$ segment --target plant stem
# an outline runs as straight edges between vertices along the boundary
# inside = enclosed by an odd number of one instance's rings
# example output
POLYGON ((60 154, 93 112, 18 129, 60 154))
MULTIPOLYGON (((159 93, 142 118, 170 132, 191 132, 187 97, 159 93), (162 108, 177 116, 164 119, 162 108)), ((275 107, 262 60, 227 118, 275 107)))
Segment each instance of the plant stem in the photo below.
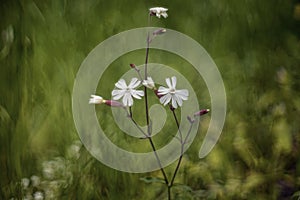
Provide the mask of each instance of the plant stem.
POLYGON ((182 138, 183 140, 182 135, 180 128, 179 121, 178 120, 174 109, 171 109, 173 114, 173 116, 175 120, 179 133, 180 139, 181 144, 182 142, 182 138))
POLYGON ((128 116, 135 125, 139 130, 145 137, 146 139, 148 136, 140 127, 134 119, 132 113, 131 107, 129 107, 129 112, 127 112, 127 114, 128 116))
POLYGON ((169 184, 168 179, 163 167, 162 168, 161 162, 157 153, 156 150, 155 146, 151 137, 148 137, 149 143, 150 141, 151 146, 156 158, 159 165, 161 171, 163 175, 165 182, 166 186, 167 185, 169 184))
MULTIPOLYGON (((168 199, 171 200, 171 195, 170 191, 168 178, 163 167, 162 166, 161 162, 157 153, 156 150, 154 143, 151 137, 151 131, 149 127, 150 122, 149 119, 149 109, 147 91, 147 87, 144 86, 145 105, 146 118, 147 130, 148 139, 157 161, 161 172, 162 172, 166 186, 168 187, 168 199)), ((145 62, 145 66, 144 71, 145 69, 144 79, 147 80, 148 72, 147 65, 148 65, 150 40, 150 35, 148 31, 147 40, 146 55, 145 62)), ((150 26, 151 17, 149 14, 148 19, 148 26, 150 26)))
POLYGON ((171 186, 167 185, 168 189, 168 200, 171 200, 171 186))
POLYGON ((183 141, 182 135, 179 124, 179 121, 178 120, 174 109, 172 109, 172 112, 178 129, 180 136, 181 149, 180 154, 179 161, 178 159, 177 165, 176 167, 173 175, 169 185, 170 189, 172 187, 178 171, 181 163, 182 161, 183 156, 184 146, 192 129, 192 127, 193 123, 191 123, 189 130, 184 140, 183 141))
MULTIPOLYGON (((145 102, 146 118, 146 122, 148 127, 149 125, 149 113, 148 104, 147 91, 147 87, 144 86, 145 102)), ((145 72, 144 79, 147 80, 147 68, 149 53, 149 34, 148 32, 147 39, 147 45, 146 52, 145 67, 145 72)), ((148 134, 150 135, 149 132, 148 134)))
POLYGON ((181 144, 181 155, 180 156, 176 167, 172 178, 170 182, 169 186, 172 187, 176 176, 180 166, 183 156, 183 146, 185 145, 181 144))

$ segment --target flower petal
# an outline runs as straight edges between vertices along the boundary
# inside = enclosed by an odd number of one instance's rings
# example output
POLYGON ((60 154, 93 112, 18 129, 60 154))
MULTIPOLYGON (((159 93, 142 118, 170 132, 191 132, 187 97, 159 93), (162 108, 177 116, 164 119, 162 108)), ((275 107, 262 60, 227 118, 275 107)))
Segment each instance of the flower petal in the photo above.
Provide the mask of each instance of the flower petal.
POLYGON ((171 99, 171 95, 170 94, 166 94, 166 95, 161 97, 160 99, 160 103, 165 105, 169 103, 171 99))
POLYGON ((129 94, 131 93, 125 93, 123 98, 122 101, 125 106, 132 106, 133 104, 133 100, 131 95, 129 94))
POLYGON ((130 84, 129 83, 128 88, 134 89, 135 88, 140 85, 141 81, 140 82, 137 78, 133 77, 135 78, 132 78, 130 84))
POLYGON ((180 95, 179 97, 176 93, 173 97, 174 97, 178 105, 181 107, 183 103, 182 98, 180 98, 180 95))
POLYGON ((166 88, 162 86, 160 86, 158 90, 158 95, 164 95, 170 92, 170 89, 166 88))
POLYGON ((119 100, 123 95, 124 97, 125 91, 125 90, 114 90, 113 89, 112 94, 114 100, 119 100))
POLYGON ((169 17, 167 16, 169 15, 165 12, 164 11, 161 15, 165 18, 169 17))
POLYGON ((170 99, 172 99, 172 104, 173 108, 177 108, 177 104, 175 99, 174 96, 170 99))
POLYGON ((172 79, 172 88, 176 89, 174 88, 176 88, 177 80, 175 76, 174 76, 170 79, 172 79))
POLYGON ((176 90, 175 92, 177 96, 184 100, 187 100, 189 95, 189 94, 188 90, 184 89, 180 90, 176 90))
POLYGON ((170 90, 172 87, 172 85, 170 81, 170 78, 166 78, 166 81, 167 85, 169 88, 170 90))
POLYGON ((144 91, 140 90, 133 90, 132 89, 131 94, 134 98, 141 99, 141 96, 144 96, 144 91))
POLYGON ((120 89, 124 89, 127 88, 127 85, 124 79, 120 79, 115 85, 116 87, 120 89))

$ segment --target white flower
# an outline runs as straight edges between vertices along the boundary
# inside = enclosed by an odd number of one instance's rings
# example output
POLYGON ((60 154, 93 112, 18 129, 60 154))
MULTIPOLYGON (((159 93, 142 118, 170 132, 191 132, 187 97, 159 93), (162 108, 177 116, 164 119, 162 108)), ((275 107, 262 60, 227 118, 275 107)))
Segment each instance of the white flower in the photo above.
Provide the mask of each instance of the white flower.
POLYGON ((34 200, 43 200, 44 198, 44 196, 42 192, 38 191, 33 194, 34 198, 34 200))
POLYGON ((23 188, 24 189, 25 189, 29 186, 30 182, 31 181, 27 178, 22 178, 21 183, 21 184, 23 188))
POLYGON ((167 12, 168 10, 167 8, 159 7, 153 7, 155 8, 151 8, 149 9, 150 13, 150 14, 155 15, 159 18, 161 17, 161 15, 165 18, 169 17, 168 16, 167 12))
POLYGON ((114 100, 118 100, 123 97, 122 101, 125 106, 132 106, 133 104, 133 97, 137 99, 141 99, 141 96, 144 96, 144 91, 140 90, 135 90, 135 88, 139 86, 141 82, 136 78, 132 78, 132 79, 128 87, 124 79, 120 79, 115 85, 118 89, 116 89, 112 91, 112 95, 114 100))
POLYGON ((32 177, 30 178, 32 182, 32 184, 35 188, 36 187, 40 184, 40 177, 39 177, 35 175, 32 175, 34 176, 30 176, 32 177))
POLYGON ((161 99, 160 97, 160 102, 165 105, 172 101, 172 106, 177 109, 178 105, 181 107, 183 102, 183 100, 187 100, 189 95, 189 94, 188 90, 184 89, 180 90, 176 90, 176 85, 177 81, 175 76, 171 77, 172 81, 171 83, 170 78, 168 78, 167 77, 166 82, 169 88, 166 88, 162 86, 159 87, 158 91, 158 95, 162 95, 161 99))
POLYGON ((146 87, 150 89, 151 89, 155 88, 155 84, 152 78, 151 77, 147 77, 147 80, 143 80, 142 84, 146 87))
POLYGON ((99 104, 104 103, 104 101, 102 97, 100 96, 95 95, 91 95, 91 98, 89 100, 89 104, 99 104))

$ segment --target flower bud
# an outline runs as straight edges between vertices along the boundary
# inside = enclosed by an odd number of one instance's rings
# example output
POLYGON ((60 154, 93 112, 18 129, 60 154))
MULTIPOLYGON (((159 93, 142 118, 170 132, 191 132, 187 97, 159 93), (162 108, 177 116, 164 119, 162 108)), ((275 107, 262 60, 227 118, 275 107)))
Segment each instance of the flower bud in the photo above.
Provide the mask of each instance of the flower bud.
POLYGON ((100 104, 104 103, 105 100, 100 96, 95 95, 91 95, 91 96, 89 100, 89 104, 100 104))
POLYGON ((195 119, 190 117, 191 116, 187 116, 187 120, 191 123, 194 123, 195 121, 195 119))
POLYGON ((109 106, 114 107, 123 107, 125 106, 121 103, 117 101, 111 100, 105 100, 104 103, 109 106))
POLYGON ((166 31, 166 29, 162 28, 157 30, 156 29, 153 33, 153 35, 157 36, 155 35, 161 35, 165 33, 166 31))
POLYGON ((136 65, 131 63, 130 66, 132 68, 136 68, 136 65))
POLYGON ((154 89, 155 88, 155 84, 152 78, 151 77, 147 77, 147 80, 143 80, 142 84, 146 87, 150 89, 154 89))
POLYGON ((203 109, 199 111, 195 113, 194 112, 194 116, 201 116, 208 113, 210 110, 208 109, 203 109))

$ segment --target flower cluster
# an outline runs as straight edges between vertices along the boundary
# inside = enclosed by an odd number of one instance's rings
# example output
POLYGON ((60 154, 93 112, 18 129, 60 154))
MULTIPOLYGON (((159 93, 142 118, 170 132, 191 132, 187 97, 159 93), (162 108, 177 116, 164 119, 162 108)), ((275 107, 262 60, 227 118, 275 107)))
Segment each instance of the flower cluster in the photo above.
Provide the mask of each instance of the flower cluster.
MULTIPOLYGON (((141 81, 136 78, 132 78, 128 86, 124 79, 120 79, 115 85, 116 89, 113 90, 112 93, 113 100, 106 100, 99 96, 95 95, 91 95, 89 102, 91 104, 106 104, 110 106, 121 107, 131 107, 133 104, 133 98, 137 99, 141 99, 144 95, 144 91, 136 89, 141 85, 141 81), (122 103, 115 101, 122 99, 122 103)), ((170 104, 173 108, 177 108, 183 106, 183 101, 188 99, 189 93, 187 89, 176 90, 177 78, 174 76, 170 78, 166 78, 166 83, 168 88, 161 86, 156 91, 155 83, 151 77, 147 77, 147 79, 142 81, 142 85, 147 88, 155 91, 159 99, 161 104, 165 105, 170 104)))
POLYGON ((150 15, 154 16, 154 15, 159 18, 162 16, 165 18, 169 17, 168 16, 167 12, 168 10, 167 8, 159 7, 153 7, 155 8, 150 8, 149 11, 150 11, 150 15))

